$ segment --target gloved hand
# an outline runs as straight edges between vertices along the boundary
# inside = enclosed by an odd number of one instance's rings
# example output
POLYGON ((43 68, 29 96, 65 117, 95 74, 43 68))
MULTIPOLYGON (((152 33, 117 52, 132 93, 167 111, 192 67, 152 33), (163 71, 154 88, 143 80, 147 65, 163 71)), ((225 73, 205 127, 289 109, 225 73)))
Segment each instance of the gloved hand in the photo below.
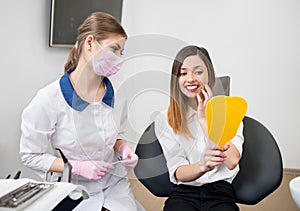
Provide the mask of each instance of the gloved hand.
POLYGON ((102 178, 106 173, 108 169, 113 169, 114 167, 110 164, 103 161, 85 161, 69 160, 72 166, 72 173, 76 175, 79 175, 88 179, 94 180, 98 180, 102 178))
POLYGON ((133 169, 137 164, 138 160, 138 156, 133 152, 128 143, 123 143, 119 146, 118 150, 118 154, 122 157, 123 160, 121 161, 122 165, 126 167, 129 170, 133 169))

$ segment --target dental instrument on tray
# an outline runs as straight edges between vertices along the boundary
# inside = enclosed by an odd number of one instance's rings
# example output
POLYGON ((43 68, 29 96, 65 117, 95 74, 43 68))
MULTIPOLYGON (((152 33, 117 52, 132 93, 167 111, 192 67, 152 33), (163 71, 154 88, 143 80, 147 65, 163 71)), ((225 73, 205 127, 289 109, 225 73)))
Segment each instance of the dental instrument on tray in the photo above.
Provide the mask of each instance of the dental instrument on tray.
POLYGON ((0 211, 2 207, 3 208, 15 208, 18 210, 23 208, 27 206, 42 195, 49 191, 54 185, 55 184, 49 183, 40 183, 28 182, 23 185, 6 194, 1 197, 0 198, 0 211))

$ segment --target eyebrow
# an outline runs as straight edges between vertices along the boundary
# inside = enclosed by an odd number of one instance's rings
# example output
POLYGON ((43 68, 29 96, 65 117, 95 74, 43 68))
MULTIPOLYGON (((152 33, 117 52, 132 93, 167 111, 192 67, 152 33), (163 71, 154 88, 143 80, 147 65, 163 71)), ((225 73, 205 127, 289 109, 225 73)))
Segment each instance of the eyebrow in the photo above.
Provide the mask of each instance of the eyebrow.
POLYGON ((204 66, 200 65, 196 65, 198 66, 193 67, 193 69, 202 68, 204 68, 204 66))
MULTIPOLYGON (((199 68, 203 68, 205 67, 201 65, 197 65, 197 66, 192 67, 193 70, 199 68)), ((186 67, 181 67, 181 70, 191 69, 192 68, 186 67)))

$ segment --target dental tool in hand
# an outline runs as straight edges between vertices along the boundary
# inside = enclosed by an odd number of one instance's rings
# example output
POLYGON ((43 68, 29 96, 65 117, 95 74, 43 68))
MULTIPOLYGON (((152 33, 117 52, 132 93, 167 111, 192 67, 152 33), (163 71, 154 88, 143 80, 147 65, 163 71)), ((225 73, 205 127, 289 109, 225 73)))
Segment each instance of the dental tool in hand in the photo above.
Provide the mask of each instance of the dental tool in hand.
POLYGON ((111 163, 111 165, 115 165, 122 162, 123 161, 122 157, 118 157, 118 161, 111 163))

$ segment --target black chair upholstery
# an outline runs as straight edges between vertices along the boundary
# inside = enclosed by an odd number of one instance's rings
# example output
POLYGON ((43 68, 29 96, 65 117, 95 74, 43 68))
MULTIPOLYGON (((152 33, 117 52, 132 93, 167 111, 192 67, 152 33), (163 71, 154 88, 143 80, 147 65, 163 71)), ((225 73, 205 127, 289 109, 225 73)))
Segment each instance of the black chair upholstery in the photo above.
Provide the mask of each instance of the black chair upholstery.
POLYGON ((213 92, 214 96, 219 95, 224 95, 229 96, 230 90, 230 77, 228 76, 218 76, 220 77, 216 77, 215 84, 213 88, 213 92))
POLYGON ((155 131, 155 126, 153 121, 146 129, 142 135, 138 143, 135 151, 139 158, 139 162, 138 163, 134 170, 136 176, 139 180, 150 192, 156 196, 161 197, 167 197, 171 192, 171 188, 173 184, 169 179, 169 175, 167 167, 165 158, 160 144, 156 136, 155 131))
POLYGON ((258 203, 260 201, 275 190, 281 183, 283 174, 283 169, 281 153, 274 138, 270 132, 263 124, 252 118, 246 116, 243 120, 244 126, 244 132, 243 130, 244 138, 243 153, 240 162, 240 170, 233 182, 233 186, 239 203, 251 205, 258 203))
MULTIPOLYGON (((283 170, 281 154, 274 138, 266 127, 252 118, 246 116, 243 120, 244 126, 244 135, 245 141, 243 147, 243 153, 242 158, 240 161, 240 171, 234 180, 233 185, 236 195, 237 203, 252 205, 257 203, 275 190, 281 184, 283 170)), ((154 126, 154 122, 152 122, 143 133, 137 145, 136 153, 139 157, 139 162, 134 171, 137 178, 153 195, 160 197, 166 197, 170 194, 173 183, 170 182, 165 158, 158 140, 155 134, 154 126)))

